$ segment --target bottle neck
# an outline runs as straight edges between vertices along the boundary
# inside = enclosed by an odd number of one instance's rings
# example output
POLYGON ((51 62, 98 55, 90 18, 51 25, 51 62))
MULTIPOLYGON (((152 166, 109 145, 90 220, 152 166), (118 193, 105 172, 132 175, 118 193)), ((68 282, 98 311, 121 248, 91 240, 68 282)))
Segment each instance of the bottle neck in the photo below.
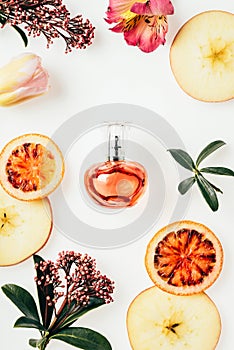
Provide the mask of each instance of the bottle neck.
POLYGON ((120 123, 121 124, 113 124, 109 125, 108 130, 108 160, 111 161, 120 161, 125 159, 125 149, 124 145, 125 129, 125 125, 120 123))

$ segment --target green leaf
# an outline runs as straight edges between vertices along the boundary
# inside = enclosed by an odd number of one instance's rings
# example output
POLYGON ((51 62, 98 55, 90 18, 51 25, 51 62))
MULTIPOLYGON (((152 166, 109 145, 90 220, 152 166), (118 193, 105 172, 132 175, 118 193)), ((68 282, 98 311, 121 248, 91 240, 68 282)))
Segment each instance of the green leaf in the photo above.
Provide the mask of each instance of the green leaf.
POLYGON ((195 177, 191 177, 189 178, 188 178, 184 180, 179 184, 178 189, 179 191, 182 195, 186 193, 193 185, 196 181, 195 177))
POLYGON ((17 328, 35 328, 41 331, 45 331, 46 330, 41 323, 33 319, 23 316, 22 316, 15 322, 14 327, 17 328))
POLYGON ((47 338, 42 337, 41 339, 29 339, 29 345, 36 348, 38 347, 38 348, 40 347, 41 348, 40 346, 47 341, 47 338))
POLYGON ((170 152, 172 156, 180 165, 189 170, 195 170, 195 165, 192 159, 188 153, 183 150, 179 149, 169 149, 168 151, 170 152))
POLYGON ((24 43, 25 47, 27 47, 28 43, 28 39, 25 33, 21 28, 16 25, 12 25, 12 26, 20 35, 24 43))
POLYGON ((202 175, 198 174, 197 173, 196 177, 199 188, 203 196, 208 204, 212 210, 213 211, 217 211, 219 206, 219 205, 216 193, 214 188, 202 175))
POLYGON ((206 179, 207 182, 212 186, 215 191, 220 193, 223 194, 223 191, 219 188, 210 182, 206 179))
POLYGON ((207 145, 201 152, 198 157, 196 163, 197 168, 201 162, 208 156, 226 143, 220 140, 216 140, 218 141, 214 141, 207 145))
MULTIPOLYGON (((24 43, 25 47, 28 45, 28 38, 24 31, 19 27, 16 25, 12 25, 12 26, 20 35, 24 43)), ((7 20, 6 16, 5 18, 0 12, 0 23, 4 26, 6 24, 7 20)))
POLYGON ((106 304, 105 303, 104 299, 95 297, 91 297, 87 306, 82 307, 78 310, 67 317, 60 327, 70 326, 72 324, 79 318, 83 315, 92 310, 104 304, 106 304))
POLYGON ((2 285, 2 290, 5 294, 23 313, 26 317, 33 319, 39 322, 41 322, 40 321, 35 301, 34 300, 30 293, 23 288, 19 286, 12 284, 7 284, 3 286, 2 285))
MULTIPOLYGON (((42 287, 37 285, 37 290, 40 307, 41 316, 42 318, 42 322, 45 328, 48 328, 50 324, 54 309, 53 310, 53 306, 48 306, 48 303, 46 299, 47 296, 50 296, 51 300, 55 297, 54 296, 53 288, 52 284, 50 284, 46 286, 42 288, 42 287)), ((44 261, 44 259, 38 255, 34 255, 33 257, 35 265, 36 264, 40 264, 41 261, 44 261)), ((43 274, 38 268, 37 270, 37 276, 39 280, 42 276, 43 274)))
POLYGON ((205 167, 207 168, 203 168, 199 171, 201 172, 213 174, 222 175, 230 176, 234 176, 234 171, 231 170, 231 169, 224 167, 205 167))
POLYGON ((111 350, 112 348, 109 342, 104 336, 99 333, 87 328, 77 327, 69 327, 71 328, 66 328, 60 331, 54 335, 49 338, 52 339, 57 339, 84 350, 111 350))
POLYGON ((36 348, 41 344, 39 343, 41 339, 29 339, 29 345, 35 348, 36 348))
POLYGON ((3 17, 1 13, 0 16, 0 23, 4 26, 7 20, 4 16, 3 17))

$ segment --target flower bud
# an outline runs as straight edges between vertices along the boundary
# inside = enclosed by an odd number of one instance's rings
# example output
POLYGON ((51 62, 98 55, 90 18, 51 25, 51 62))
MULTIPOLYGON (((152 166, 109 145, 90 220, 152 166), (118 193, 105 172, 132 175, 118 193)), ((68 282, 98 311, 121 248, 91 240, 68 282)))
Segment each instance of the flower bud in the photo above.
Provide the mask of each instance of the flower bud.
POLYGON ((41 62, 41 58, 35 54, 29 53, 24 53, 17 57, 12 59, 11 61, 0 69, 0 106, 9 106, 30 98, 35 97, 44 93, 48 91, 48 74, 46 70, 42 67, 41 62))

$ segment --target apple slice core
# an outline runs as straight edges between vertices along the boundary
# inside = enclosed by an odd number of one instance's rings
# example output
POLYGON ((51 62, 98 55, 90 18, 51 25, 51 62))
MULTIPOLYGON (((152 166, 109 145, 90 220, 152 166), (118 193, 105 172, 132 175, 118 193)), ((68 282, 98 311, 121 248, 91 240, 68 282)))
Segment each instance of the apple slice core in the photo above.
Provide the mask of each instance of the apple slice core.
POLYGON ((52 215, 50 203, 48 199, 38 200, 27 202, 20 201, 10 196, 0 187, 0 266, 7 266, 14 265, 26 259, 31 256, 45 245, 50 235, 52 228, 52 215))
POLYGON ((129 339, 133 350, 210 350, 214 350, 220 337, 221 325, 220 315, 215 305, 209 297, 204 293, 188 296, 171 295, 155 287, 151 287, 138 295, 133 301, 128 309, 127 318, 127 326, 129 339))
POLYGON ((196 99, 208 102, 219 102, 228 100, 234 98, 234 14, 222 11, 206 11, 195 16, 185 23, 178 32, 173 41, 170 51, 170 62, 173 73, 177 82, 186 93, 196 99))

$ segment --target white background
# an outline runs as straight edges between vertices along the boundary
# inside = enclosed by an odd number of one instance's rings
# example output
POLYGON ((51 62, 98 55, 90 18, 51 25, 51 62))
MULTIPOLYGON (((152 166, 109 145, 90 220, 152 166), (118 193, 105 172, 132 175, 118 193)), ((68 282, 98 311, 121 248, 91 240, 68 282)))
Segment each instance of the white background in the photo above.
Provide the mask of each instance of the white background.
MULTIPOLYGON (((86 50, 65 55, 63 42, 59 41, 47 51, 44 38, 31 39, 28 48, 24 48, 16 32, 8 28, 0 31, 0 65, 7 63, 12 57, 23 52, 31 51, 42 57, 44 67, 49 71, 51 89, 47 95, 10 108, 0 108, 0 148, 12 138, 24 133, 35 132, 50 135, 67 119, 78 112, 95 105, 116 102, 135 104, 149 108, 161 115, 176 129, 191 154, 195 155, 208 143, 216 139, 223 139, 228 145, 211 157, 212 165, 222 165, 234 168, 234 143, 233 132, 234 100, 223 103, 205 103, 197 101, 186 95, 176 84, 169 65, 169 50, 172 40, 180 26, 192 16, 205 10, 218 9, 233 12, 234 6, 232 0, 174 0, 175 14, 169 18, 169 31, 166 45, 150 54, 143 53, 136 48, 128 46, 124 41, 122 35, 110 32, 104 19, 108 1, 72 0, 66 3, 74 15, 78 12, 89 18, 96 28, 96 36, 93 45, 86 50)), ((115 350, 129 350, 125 321, 126 311, 131 300, 141 291, 152 284, 144 268, 144 256, 147 243, 155 232, 165 223, 159 222, 145 237, 133 244, 123 248, 103 251, 86 248, 73 243, 55 230, 46 246, 40 253, 44 258, 55 259, 59 250, 70 249, 88 253, 97 259, 99 269, 116 281, 115 302, 84 317, 80 324, 97 330, 106 335, 115 350)), ((195 189, 185 218, 206 224, 217 234, 221 241, 225 252, 224 266, 221 276, 208 292, 218 307, 221 314, 223 329, 217 350, 233 350, 234 275, 233 270, 234 263, 233 248, 234 243, 233 212, 234 184, 231 178, 216 178, 216 184, 222 188, 224 193, 220 199, 220 210, 213 214, 201 197, 200 193, 195 189)), ((11 327, 19 315, 18 309, 0 292, 0 325, 1 347, 10 350, 31 348, 26 341, 31 337, 37 337, 36 330, 18 330, 11 327)), ((16 283, 35 293, 32 259, 18 265, 0 270, 0 285, 7 283, 16 283)), ((52 350, 69 349, 69 345, 55 341, 47 347, 52 350)))

